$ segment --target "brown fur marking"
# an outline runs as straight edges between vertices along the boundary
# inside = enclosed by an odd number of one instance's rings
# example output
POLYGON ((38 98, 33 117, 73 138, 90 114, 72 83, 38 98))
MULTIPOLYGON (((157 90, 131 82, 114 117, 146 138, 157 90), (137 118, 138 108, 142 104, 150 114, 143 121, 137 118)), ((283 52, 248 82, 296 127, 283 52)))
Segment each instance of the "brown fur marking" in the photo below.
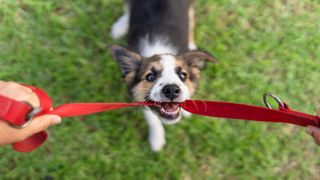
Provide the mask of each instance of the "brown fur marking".
POLYGON ((144 59, 142 62, 142 64, 138 72, 136 72, 136 80, 140 81, 138 82, 136 82, 134 87, 133 87, 131 91, 135 100, 140 101, 145 101, 145 97, 149 94, 155 82, 149 82, 145 80, 146 75, 151 72, 151 71, 153 67, 156 71, 161 72, 162 70, 162 66, 160 62, 160 56, 156 55, 149 58, 144 59))

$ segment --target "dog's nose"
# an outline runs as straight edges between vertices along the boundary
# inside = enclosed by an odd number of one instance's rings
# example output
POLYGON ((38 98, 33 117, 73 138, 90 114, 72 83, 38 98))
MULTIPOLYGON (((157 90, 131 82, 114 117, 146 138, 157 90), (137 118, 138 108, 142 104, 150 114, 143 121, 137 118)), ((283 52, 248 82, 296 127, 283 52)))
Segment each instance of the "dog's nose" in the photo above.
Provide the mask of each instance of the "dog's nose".
POLYGON ((162 94, 163 93, 165 97, 170 98, 168 99, 172 100, 176 98, 180 95, 181 91, 179 87, 177 85, 173 84, 169 84, 169 85, 164 86, 162 90, 162 94))

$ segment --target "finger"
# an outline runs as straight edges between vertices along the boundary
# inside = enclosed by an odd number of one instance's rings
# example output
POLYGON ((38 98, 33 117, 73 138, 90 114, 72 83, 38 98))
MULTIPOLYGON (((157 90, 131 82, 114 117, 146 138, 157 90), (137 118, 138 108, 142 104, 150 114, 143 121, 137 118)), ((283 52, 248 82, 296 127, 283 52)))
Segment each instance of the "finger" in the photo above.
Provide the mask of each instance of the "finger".
POLYGON ((10 89, 14 90, 15 89, 19 89, 17 88, 24 90, 28 92, 33 92, 31 91, 33 90, 28 87, 23 85, 16 82, 15 82, 9 81, 11 82, 4 82, 3 84, 9 88, 10 89))
POLYGON ((14 82, 2 82, 4 83, 0 83, 0 85, 3 84, 2 86, 4 87, 0 88, 1 91, 0 94, 16 100, 18 101, 27 102, 33 106, 34 107, 39 107, 40 105, 39 99, 35 93, 29 88, 14 82))
POLYGON ((59 124, 61 123, 61 117, 56 115, 45 115, 36 118, 32 121, 30 125, 23 129, 22 130, 22 136, 26 138, 32 135, 42 131, 48 128, 49 126, 59 124))
POLYGON ((0 81, 0 89, 4 88, 8 86, 9 82, 4 81, 0 81))
POLYGON ((313 126, 308 126, 306 129, 307 133, 311 135, 315 140, 318 145, 320 145, 320 128, 313 126))
POLYGON ((31 91, 32 92, 28 92, 29 95, 27 100, 26 101, 32 105, 34 107, 39 107, 40 106, 40 102, 39 99, 36 94, 31 91))
POLYGON ((0 89, 4 87, 6 83, 5 81, 0 80, 0 89))
MULTIPOLYGON (((29 103, 32 107, 38 107, 40 106, 40 102, 36 94, 32 92, 26 91, 25 89, 21 88, 20 90, 19 88, 19 92, 17 88, 16 91, 11 94, 12 98, 16 100, 21 102, 25 102, 29 103)), ((10 98, 10 95, 9 96, 10 98)))

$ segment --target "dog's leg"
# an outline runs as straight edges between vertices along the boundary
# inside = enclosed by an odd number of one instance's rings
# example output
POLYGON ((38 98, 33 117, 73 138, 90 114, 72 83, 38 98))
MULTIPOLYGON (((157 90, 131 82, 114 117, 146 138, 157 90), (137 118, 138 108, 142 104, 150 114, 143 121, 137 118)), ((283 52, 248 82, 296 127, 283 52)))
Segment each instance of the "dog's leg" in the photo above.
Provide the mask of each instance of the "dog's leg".
POLYGON ((194 9, 193 4, 190 4, 189 10, 188 12, 189 24, 189 28, 188 47, 191 50, 196 50, 197 48, 196 43, 195 45, 194 34, 195 19, 194 16, 194 9))
POLYGON ((124 1, 124 13, 113 25, 110 33, 112 38, 114 39, 118 39, 123 37, 128 33, 129 27, 130 10, 129 0, 125 0, 127 1, 124 1))
POLYGON ((149 142, 152 150, 156 152, 160 151, 163 147, 165 144, 165 131, 163 125, 160 120, 156 115, 154 115, 152 111, 148 109, 146 109, 145 108, 144 113, 149 129, 149 142))

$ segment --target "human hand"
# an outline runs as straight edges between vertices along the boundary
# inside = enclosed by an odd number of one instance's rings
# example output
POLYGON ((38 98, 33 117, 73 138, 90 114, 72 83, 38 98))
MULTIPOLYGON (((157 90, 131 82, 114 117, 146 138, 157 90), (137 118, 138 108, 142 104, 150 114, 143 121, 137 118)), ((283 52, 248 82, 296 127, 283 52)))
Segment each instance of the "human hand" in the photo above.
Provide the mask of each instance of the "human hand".
MULTIPOLYGON (((320 129, 319 127, 311 126, 307 126, 306 131, 308 134, 312 136, 317 144, 320 145, 320 129)), ((317 114, 319 118, 320 116, 320 107, 317 109, 317 114)))
MULTIPOLYGON (((49 126, 61 123, 61 117, 54 115, 45 115, 34 118, 30 125, 25 128, 21 129, 17 129, 12 127, 4 121, 0 120, 0 146, 3 145, 10 144, 21 141, 31 136, 48 128, 49 126)), ((40 103, 38 98, 35 93, 33 93, 31 89, 14 82, 10 82, 0 81, 0 95, 5 96, 14 100, 27 102, 34 107, 39 107, 40 103)))

